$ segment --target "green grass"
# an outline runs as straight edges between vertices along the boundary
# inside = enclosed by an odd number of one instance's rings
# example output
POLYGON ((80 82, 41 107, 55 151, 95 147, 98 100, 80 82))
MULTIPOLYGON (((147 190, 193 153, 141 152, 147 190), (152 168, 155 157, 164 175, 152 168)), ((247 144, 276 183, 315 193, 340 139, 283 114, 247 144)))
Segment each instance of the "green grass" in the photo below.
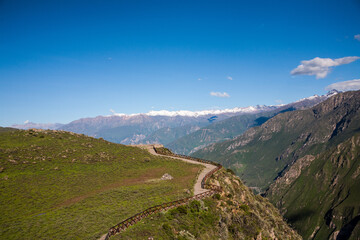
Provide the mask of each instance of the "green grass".
POLYGON ((197 239, 206 239, 208 228, 214 227, 219 220, 219 216, 216 214, 215 201, 209 199, 204 201, 194 201, 187 205, 184 205, 168 211, 156 214, 154 216, 146 218, 134 226, 121 233, 110 238, 113 239, 148 239, 148 237, 155 237, 155 239, 188 239, 180 234, 181 231, 185 231, 189 233, 197 239))
POLYGON ((186 239, 208 240, 229 239, 257 239, 258 236, 262 236, 262 239, 273 239, 272 235, 280 239, 300 239, 300 236, 290 229, 284 221, 275 207, 271 205, 268 201, 260 196, 256 196, 246 187, 241 182, 238 178, 225 170, 221 170, 213 176, 220 184, 223 188, 224 192, 205 199, 200 201, 194 201, 189 204, 150 216, 146 218, 117 235, 110 237, 115 240, 146 239, 152 237, 157 240, 177 239, 181 240, 186 239))
POLYGON ((185 190, 191 190, 198 172, 201 166, 163 157, 156 157, 141 149, 107 142, 103 140, 60 131, 33 131, 5 131, 0 133, 0 234, 0 239, 96 239, 106 232, 112 226, 132 215, 154 205, 178 199, 189 195, 185 190), (163 181, 159 180, 164 173, 168 173, 175 178, 169 181, 163 181))

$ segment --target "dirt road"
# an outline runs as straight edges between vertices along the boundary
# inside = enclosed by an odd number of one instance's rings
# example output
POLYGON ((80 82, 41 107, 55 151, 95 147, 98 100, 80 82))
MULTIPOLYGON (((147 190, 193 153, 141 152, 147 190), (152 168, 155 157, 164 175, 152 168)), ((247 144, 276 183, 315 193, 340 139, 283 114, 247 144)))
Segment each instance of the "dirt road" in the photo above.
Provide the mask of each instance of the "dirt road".
MULTIPOLYGON (((194 195, 205 192, 210 191, 206 189, 203 189, 201 186, 201 182, 205 175, 211 171, 216 168, 216 166, 209 164, 203 163, 196 161, 178 157, 166 156, 167 157, 175 159, 178 159, 187 162, 195 164, 199 164, 205 166, 205 167, 198 176, 196 180, 196 182, 194 186, 194 195)), ((158 156, 165 156, 163 155, 157 154, 154 149, 153 145, 139 145, 136 147, 144 148, 142 149, 146 149, 152 154, 158 156)))
MULTIPOLYGON (((194 186, 194 195, 195 195, 209 191, 211 191, 210 190, 202 188, 201 186, 201 182, 205 175, 217 167, 214 165, 203 163, 196 161, 183 158, 179 157, 167 156, 166 157, 170 158, 177 159, 190 163, 195 164, 199 164, 204 166, 205 167, 198 176, 196 180, 196 182, 194 186)), ((153 145, 133 145, 131 146, 138 147, 148 150, 151 154, 158 156, 163 156, 165 155, 158 154, 155 152, 154 147, 153 145)), ((105 240, 106 238, 106 234, 105 234, 98 240, 105 240)))

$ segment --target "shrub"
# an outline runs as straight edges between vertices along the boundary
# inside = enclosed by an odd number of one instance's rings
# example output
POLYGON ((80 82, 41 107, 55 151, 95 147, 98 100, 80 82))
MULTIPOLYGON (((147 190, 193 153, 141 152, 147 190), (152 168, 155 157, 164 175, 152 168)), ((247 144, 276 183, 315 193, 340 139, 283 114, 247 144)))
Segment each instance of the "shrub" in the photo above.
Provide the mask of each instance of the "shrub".
POLYGON ((172 236, 172 229, 169 224, 165 223, 162 225, 162 227, 164 231, 167 235, 172 236))
POLYGON ((192 201, 190 204, 190 211, 193 212, 199 212, 201 207, 201 206, 200 202, 195 200, 196 201, 192 201))
POLYGON ((172 216, 180 215, 184 215, 187 214, 187 207, 184 205, 171 210, 171 212, 170 212, 172 216))
POLYGON ((227 169, 225 170, 233 175, 236 175, 234 171, 231 169, 227 169))
POLYGON ((219 193, 216 193, 214 196, 215 199, 220 200, 221 196, 219 193))

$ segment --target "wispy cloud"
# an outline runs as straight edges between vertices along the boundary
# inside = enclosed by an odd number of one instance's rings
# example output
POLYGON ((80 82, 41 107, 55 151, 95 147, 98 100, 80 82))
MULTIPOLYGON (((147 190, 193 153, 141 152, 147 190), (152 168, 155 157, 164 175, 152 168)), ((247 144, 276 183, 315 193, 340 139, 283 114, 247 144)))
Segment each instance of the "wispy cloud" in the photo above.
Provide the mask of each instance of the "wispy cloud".
POLYGON ((233 79, 231 76, 227 76, 228 81, 229 80, 233 80, 233 79))
POLYGON ((345 57, 336 59, 326 58, 321 58, 317 57, 313 59, 301 61, 301 64, 291 71, 292 76, 293 75, 316 75, 317 79, 321 78, 325 78, 330 72, 331 71, 331 67, 340 66, 338 65, 348 64, 359 59, 360 59, 360 57, 354 56, 348 56, 350 57, 345 57))
POLYGON ((115 110, 111 109, 109 110, 112 114, 116 114, 115 110))
POLYGON ((358 35, 354 35, 354 39, 360 41, 360 34, 356 34, 358 35))
POLYGON ((200 81, 203 79, 201 78, 196 79, 199 81, 200 81))
POLYGON ((210 92, 211 97, 212 96, 225 98, 229 98, 230 96, 228 93, 224 92, 223 93, 219 92, 210 92))
POLYGON ((30 122, 31 121, 28 120, 24 121, 24 124, 26 124, 30 122))
POLYGON ((335 89, 339 91, 343 91, 358 90, 360 89, 360 79, 356 79, 352 80, 346 81, 334 83, 329 85, 324 89, 328 91, 335 89))

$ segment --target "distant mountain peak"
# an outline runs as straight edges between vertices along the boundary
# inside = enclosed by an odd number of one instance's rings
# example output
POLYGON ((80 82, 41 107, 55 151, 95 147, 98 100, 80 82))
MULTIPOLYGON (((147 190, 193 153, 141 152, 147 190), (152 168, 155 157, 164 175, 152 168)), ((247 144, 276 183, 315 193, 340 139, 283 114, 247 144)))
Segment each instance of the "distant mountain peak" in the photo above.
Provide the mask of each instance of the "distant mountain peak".
POLYGON ((55 123, 37 123, 31 122, 28 120, 27 120, 22 124, 13 124, 11 127, 19 129, 29 129, 33 128, 40 129, 48 129, 53 130, 57 129, 65 124, 55 123))
POLYGON ((111 116, 116 116, 125 117, 125 116, 129 117, 142 115, 151 116, 163 116, 174 117, 178 116, 191 117, 197 117, 209 115, 213 115, 231 113, 255 113, 261 111, 265 111, 274 109, 278 107, 278 106, 256 105, 257 106, 242 107, 238 107, 225 109, 219 110, 221 109, 211 110, 194 111, 184 110, 174 111, 164 110, 154 111, 150 111, 147 113, 129 114, 117 113, 113 112, 113 115, 108 115, 111 116))
POLYGON ((340 93, 342 92, 335 89, 333 89, 329 91, 328 92, 326 95, 328 97, 334 96, 335 95, 339 93, 340 93))

